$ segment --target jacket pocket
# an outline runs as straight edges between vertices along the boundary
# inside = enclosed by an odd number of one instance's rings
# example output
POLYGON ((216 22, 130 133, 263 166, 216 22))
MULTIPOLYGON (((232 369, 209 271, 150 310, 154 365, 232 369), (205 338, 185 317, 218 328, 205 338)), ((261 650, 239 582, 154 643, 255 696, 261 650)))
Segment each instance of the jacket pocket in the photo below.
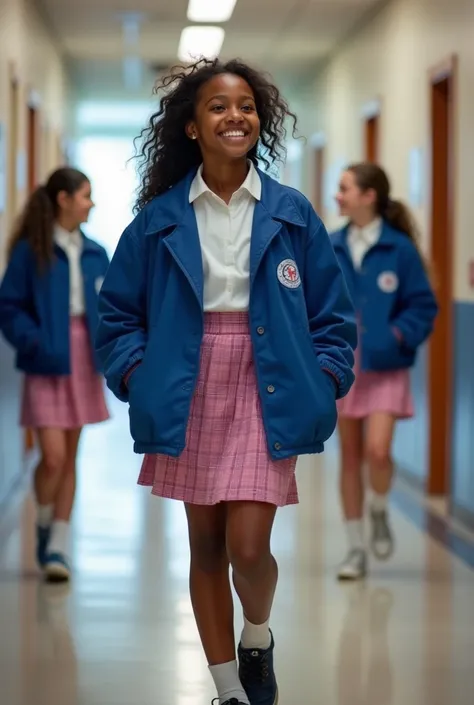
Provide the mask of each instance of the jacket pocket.
POLYGON ((401 340, 398 339, 390 325, 387 327, 383 335, 378 334, 370 344, 365 344, 367 358, 369 369, 375 371, 387 371, 409 367, 413 362, 414 356, 414 352, 406 347, 401 340))
POLYGON ((304 352, 306 384, 308 391, 308 410, 312 417, 313 443, 324 443, 331 437, 335 429, 337 422, 336 389, 328 373, 323 371, 319 362, 310 333, 307 329, 301 331, 301 345, 304 352))
POLYGON ((147 443, 151 441, 153 432, 153 420, 151 412, 147 409, 150 399, 150 393, 149 384, 145 384, 144 371, 144 359, 133 371, 127 381, 129 396, 129 410, 130 432, 133 440, 138 442, 147 443))

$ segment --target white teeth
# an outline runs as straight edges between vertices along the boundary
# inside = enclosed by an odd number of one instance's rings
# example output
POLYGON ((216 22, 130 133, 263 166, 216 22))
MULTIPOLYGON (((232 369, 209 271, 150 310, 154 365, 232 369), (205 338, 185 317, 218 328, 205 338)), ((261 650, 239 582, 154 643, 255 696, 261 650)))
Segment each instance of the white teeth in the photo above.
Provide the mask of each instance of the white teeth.
POLYGON ((245 137, 245 133, 242 131, 230 131, 222 133, 224 137, 245 137))

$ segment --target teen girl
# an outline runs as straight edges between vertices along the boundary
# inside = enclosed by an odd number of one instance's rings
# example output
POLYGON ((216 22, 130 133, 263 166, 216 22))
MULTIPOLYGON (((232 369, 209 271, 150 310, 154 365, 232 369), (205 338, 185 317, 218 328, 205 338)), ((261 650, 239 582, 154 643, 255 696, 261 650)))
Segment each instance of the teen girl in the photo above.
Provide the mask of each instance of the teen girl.
POLYGON ((17 352, 16 367, 26 374, 20 424, 36 431, 42 456, 33 478, 37 506, 37 559, 49 580, 68 580, 70 573, 68 550, 69 523, 74 501, 76 481, 75 466, 79 439, 83 425, 105 421, 108 417, 99 368, 92 342, 97 324, 97 303, 98 293, 108 266, 108 258, 104 249, 80 231, 80 225, 87 221, 92 206, 90 181, 83 173, 71 168, 61 168, 52 174, 45 185, 35 191, 27 203, 10 242, 8 266, 0 288, 0 330, 17 352))
POLYGON ((294 468, 298 454, 321 452, 336 423, 336 398, 345 395, 353 382, 352 364, 357 335, 353 311, 343 277, 324 227, 303 195, 278 183, 257 169, 259 153, 273 161, 281 151, 288 108, 276 88, 262 75, 240 62, 203 61, 164 80, 166 90, 160 109, 145 132, 143 182, 138 202, 139 213, 120 239, 100 296, 97 348, 104 365, 107 382, 118 398, 129 402, 131 431, 136 452, 146 454, 139 480, 157 495, 185 502, 191 552, 190 591, 197 624, 221 705, 275 705, 278 690, 273 667, 274 640, 268 624, 277 581, 277 566, 270 549, 270 537, 277 507, 298 502, 294 468), (244 611, 244 627, 236 661, 229 566, 244 611))
POLYGON ((364 502, 365 498, 363 468, 366 461, 372 497, 370 501, 371 547, 376 559, 385 560, 392 554, 394 542, 387 514, 387 500, 393 477, 391 449, 396 420, 410 418, 413 414, 409 368, 413 366, 418 348, 430 336, 437 313, 437 305, 417 243, 417 233, 411 215, 403 204, 391 199, 389 181, 384 171, 376 165, 363 163, 350 166, 342 175, 337 201, 342 215, 349 217, 349 223, 333 237, 334 248, 345 275, 357 313, 360 335, 355 367, 356 381, 346 398, 338 402, 340 440, 342 461, 340 489, 349 545, 349 552, 338 573, 340 579, 357 579, 365 576, 367 568, 367 553, 363 530, 364 502))

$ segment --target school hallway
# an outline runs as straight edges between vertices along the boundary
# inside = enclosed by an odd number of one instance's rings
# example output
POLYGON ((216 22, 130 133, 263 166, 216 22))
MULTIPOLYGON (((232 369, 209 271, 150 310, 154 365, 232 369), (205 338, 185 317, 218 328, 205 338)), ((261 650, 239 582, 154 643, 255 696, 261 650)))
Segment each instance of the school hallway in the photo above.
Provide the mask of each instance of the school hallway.
MULTIPOLYGON (((147 489, 135 486, 141 457, 132 454, 126 407, 112 401, 113 420, 85 431, 80 457, 80 487, 73 522, 73 579, 70 586, 42 584, 34 559, 34 510, 28 496, 10 507, 1 520, 0 591, 0 673, 1 705, 209 705, 214 692, 194 622, 188 591, 188 553, 186 524, 182 504, 151 498, 147 489)), ((333 576, 345 547, 336 494, 336 462, 330 449, 324 459, 309 456, 299 462, 300 508, 285 508, 278 513, 273 543, 280 568, 280 581, 272 622, 277 645, 277 665, 282 705, 470 705, 474 686, 472 655, 474 643, 474 545, 439 529, 443 522, 420 506, 416 497, 403 487, 395 492, 393 519, 398 548, 389 564, 373 564, 366 584, 340 585, 333 576)), ((241 628, 241 615, 236 613, 236 630, 241 628)))

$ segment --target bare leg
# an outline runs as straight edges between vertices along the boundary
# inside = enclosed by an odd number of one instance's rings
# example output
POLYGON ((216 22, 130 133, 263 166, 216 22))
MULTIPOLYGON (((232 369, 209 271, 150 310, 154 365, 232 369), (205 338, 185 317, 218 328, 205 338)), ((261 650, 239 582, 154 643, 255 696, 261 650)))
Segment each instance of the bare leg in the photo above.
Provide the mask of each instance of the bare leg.
POLYGON ((364 424, 362 419, 339 419, 338 427, 341 446, 340 492, 344 517, 347 521, 361 519, 363 515, 364 501, 363 470, 364 424))
POLYGON ((76 460, 79 441, 82 428, 66 431, 66 457, 63 471, 55 500, 54 519, 60 521, 69 522, 74 502, 76 485, 76 460))
POLYGON ((369 478, 371 489, 376 493, 380 495, 385 495, 389 493, 392 484, 394 471, 391 450, 395 425, 396 420, 393 415, 382 412, 378 412, 370 416, 367 422, 367 431, 365 455, 369 466, 369 478))
POLYGON ((41 451, 41 459, 36 469, 34 479, 34 489, 37 502, 40 505, 50 505, 54 503, 66 462, 66 432, 60 429, 45 429, 37 429, 38 438, 41 451))
POLYGON ((233 620, 233 603, 229 575, 229 563, 226 551, 226 507, 224 503, 213 506, 186 505, 191 555, 190 582, 191 599, 198 628, 205 653, 210 666, 235 661, 235 642, 233 620))
POLYGON ((233 502, 228 504, 227 525, 227 551, 233 570, 233 581, 247 619, 255 625, 261 625, 269 620, 278 577, 278 570, 276 562, 271 552, 270 541, 276 510, 275 505, 253 502, 233 502))
POLYGON ((393 481, 394 467, 391 455, 391 449, 396 419, 390 414, 379 412, 371 416, 368 421, 366 445, 366 456, 369 467, 369 478, 372 491, 370 516, 372 527, 371 545, 374 555, 381 560, 387 560, 394 551, 394 542, 391 528, 389 523, 387 511, 387 500, 393 481))

